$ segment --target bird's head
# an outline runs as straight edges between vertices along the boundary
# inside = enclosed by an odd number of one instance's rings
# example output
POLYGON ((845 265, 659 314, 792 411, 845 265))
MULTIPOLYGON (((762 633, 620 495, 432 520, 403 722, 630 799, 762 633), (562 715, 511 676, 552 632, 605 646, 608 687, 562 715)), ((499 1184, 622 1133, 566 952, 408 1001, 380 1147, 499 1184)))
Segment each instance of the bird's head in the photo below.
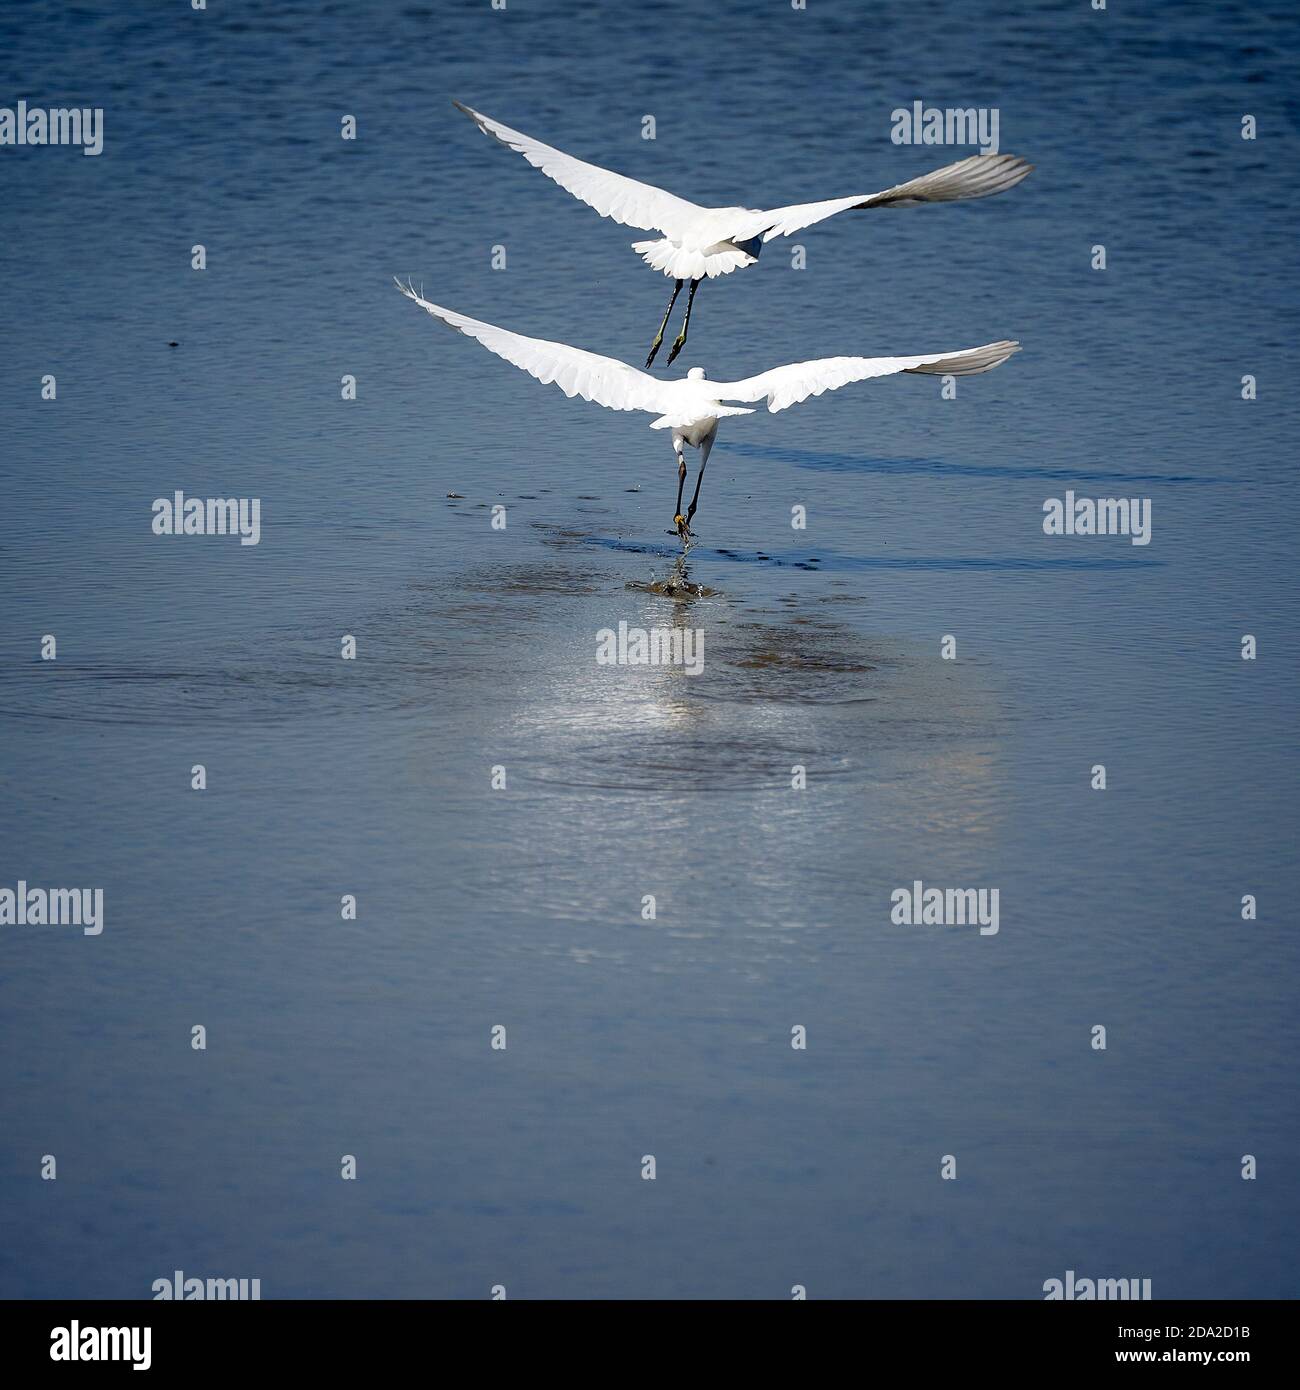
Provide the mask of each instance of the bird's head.
POLYGON ((705 370, 699 367, 694 367, 688 370, 687 377, 690 380, 704 380, 706 377, 705 370))

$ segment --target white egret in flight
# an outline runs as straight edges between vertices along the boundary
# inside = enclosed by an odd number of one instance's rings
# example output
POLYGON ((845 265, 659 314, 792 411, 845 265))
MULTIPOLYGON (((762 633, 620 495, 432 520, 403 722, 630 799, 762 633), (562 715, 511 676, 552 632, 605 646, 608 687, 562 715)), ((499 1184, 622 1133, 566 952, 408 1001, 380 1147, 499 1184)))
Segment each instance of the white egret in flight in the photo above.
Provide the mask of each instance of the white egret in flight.
POLYGON ((686 377, 666 382, 617 360, 558 343, 528 337, 474 319, 427 301, 410 285, 396 281, 401 292, 434 316, 542 382, 557 384, 568 397, 578 396, 615 410, 646 412, 656 416, 649 428, 670 430, 680 478, 673 524, 684 543, 693 533, 688 529, 697 507, 702 476, 722 417, 756 413, 753 409, 723 403, 766 399, 772 413, 853 382, 904 372, 960 376, 983 373, 1002 364, 1020 347, 1016 341, 1001 341, 970 349, 908 356, 871 358, 840 356, 781 366, 737 382, 708 381, 702 368, 691 368, 686 377), (693 499, 682 514, 682 494, 686 471, 684 449, 688 444, 702 453, 693 499))
POLYGON ((631 244, 650 266, 675 280, 673 293, 645 364, 651 366, 661 344, 668 319, 685 280, 691 281, 683 328, 673 344, 667 363, 672 364, 686 341, 694 298, 700 281, 755 264, 763 244, 777 236, 786 236, 842 211, 981 198, 1004 192, 1022 181, 1034 167, 1019 157, 1004 154, 972 156, 886 190, 766 210, 702 207, 656 187, 579 160, 500 123, 456 101, 456 105, 484 131, 503 142, 567 191, 616 223, 662 232, 662 237, 631 244))

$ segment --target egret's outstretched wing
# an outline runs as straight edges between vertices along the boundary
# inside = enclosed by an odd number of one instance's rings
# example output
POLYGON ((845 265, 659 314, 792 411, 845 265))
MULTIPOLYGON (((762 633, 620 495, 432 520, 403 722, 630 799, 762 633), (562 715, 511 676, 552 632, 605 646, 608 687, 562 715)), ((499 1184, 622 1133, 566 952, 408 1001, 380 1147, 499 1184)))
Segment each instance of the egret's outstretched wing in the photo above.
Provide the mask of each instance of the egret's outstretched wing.
POLYGON ((667 236, 680 239, 705 210, 690 202, 658 188, 579 160, 489 118, 455 100, 455 105, 482 129, 525 157, 528 162, 573 195, 616 222, 638 228, 661 231, 667 236))
POLYGON ((784 236, 846 210, 910 205, 987 197, 1006 191, 1022 181, 1034 167, 1012 154, 972 156, 881 192, 784 207, 745 215, 731 235, 734 240, 747 240, 762 233, 765 241, 784 236))
POLYGON ((526 371, 544 384, 556 383, 568 397, 579 396, 612 409, 624 411, 642 410, 658 415, 670 409, 674 403, 673 386, 678 383, 661 381, 624 363, 555 342, 533 339, 468 317, 424 300, 411 286, 397 281, 398 288, 428 313, 476 340, 490 351, 526 371))
POLYGON ((1020 347, 1016 341, 1004 341, 954 352, 901 357, 864 358, 860 357, 837 357, 781 366, 756 376, 733 383, 710 382, 718 400, 754 401, 767 397, 769 412, 775 413, 806 399, 857 381, 900 373, 971 375, 988 371, 1006 361, 1020 347))

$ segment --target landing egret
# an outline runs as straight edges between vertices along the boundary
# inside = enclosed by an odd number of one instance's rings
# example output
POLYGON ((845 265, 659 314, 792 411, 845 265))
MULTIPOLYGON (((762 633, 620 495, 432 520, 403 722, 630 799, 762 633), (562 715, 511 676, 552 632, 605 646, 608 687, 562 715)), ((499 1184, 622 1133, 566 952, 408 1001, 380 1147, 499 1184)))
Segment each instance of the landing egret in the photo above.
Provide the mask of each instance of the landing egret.
POLYGON ((497 138, 577 198, 618 223, 663 233, 662 238, 631 244, 647 264, 674 280, 674 289, 645 365, 650 368, 660 347, 668 320, 685 280, 691 280, 686 316, 667 360, 670 366, 686 341, 694 298, 700 281, 755 264, 763 244, 850 209, 905 206, 986 197, 1006 191, 1022 181, 1034 167, 1022 159, 1006 154, 974 155, 883 191, 765 210, 702 207, 663 190, 579 160, 454 101, 484 132, 497 138))
POLYGON ((542 382, 557 384, 568 397, 578 396, 618 411, 644 411, 658 417, 649 424, 651 429, 670 429, 680 477, 673 525, 684 544, 693 534, 688 528, 697 508, 702 477, 722 417, 756 413, 753 409, 723 403, 727 401, 756 401, 766 398, 771 414, 852 382, 899 373, 913 373, 961 376, 983 373, 1002 364, 1020 347, 1016 341, 1002 341, 964 350, 899 357, 834 357, 781 366, 737 382, 708 381, 702 368, 691 368, 685 378, 663 381, 622 362, 559 343, 527 337, 469 317, 427 301, 410 285, 396 281, 401 292, 429 313, 542 382), (700 450, 701 460, 693 497, 685 514, 681 511, 686 468, 683 448, 688 445, 700 450))

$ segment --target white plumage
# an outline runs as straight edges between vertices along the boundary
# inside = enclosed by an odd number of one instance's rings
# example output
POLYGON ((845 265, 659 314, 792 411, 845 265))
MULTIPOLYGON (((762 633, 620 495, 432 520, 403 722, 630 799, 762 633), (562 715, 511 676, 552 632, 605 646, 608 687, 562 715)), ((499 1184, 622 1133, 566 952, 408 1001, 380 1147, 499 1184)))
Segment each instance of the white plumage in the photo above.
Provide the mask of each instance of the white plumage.
POLYGON ((530 338, 469 317, 427 301, 408 284, 395 281, 401 292, 435 317, 483 344, 489 351, 524 370, 543 384, 555 383, 569 397, 578 396, 615 410, 660 413, 663 394, 676 383, 664 382, 623 363, 559 343, 530 338))
POLYGON ((457 102, 457 106, 483 130, 522 155, 534 167, 602 215, 622 224, 663 233, 663 238, 632 243, 648 264, 673 279, 695 280, 723 275, 756 262, 758 246, 751 243, 788 235, 846 210, 910 205, 987 197, 1006 191, 1024 179, 1033 167, 1022 159, 1006 154, 972 156, 887 190, 765 210, 702 207, 659 188, 581 161, 457 102))
MULTIPOLYGON (((686 377, 665 381, 617 360, 555 342, 527 337, 429 302, 410 285, 397 281, 398 289, 427 312, 545 384, 554 383, 565 393, 619 411, 641 411, 657 416, 650 428, 671 430, 681 478, 685 472, 683 449, 687 444, 702 450, 701 476, 721 417, 754 413, 753 409, 725 403, 767 401, 768 412, 776 413, 802 401, 853 382, 900 373, 971 375, 986 372, 1006 361, 1020 346, 1014 341, 1003 341, 963 350, 894 357, 832 357, 777 367, 758 375, 733 382, 707 380, 702 369, 693 367, 686 377)), ((687 518, 675 517, 684 535, 687 518)))

